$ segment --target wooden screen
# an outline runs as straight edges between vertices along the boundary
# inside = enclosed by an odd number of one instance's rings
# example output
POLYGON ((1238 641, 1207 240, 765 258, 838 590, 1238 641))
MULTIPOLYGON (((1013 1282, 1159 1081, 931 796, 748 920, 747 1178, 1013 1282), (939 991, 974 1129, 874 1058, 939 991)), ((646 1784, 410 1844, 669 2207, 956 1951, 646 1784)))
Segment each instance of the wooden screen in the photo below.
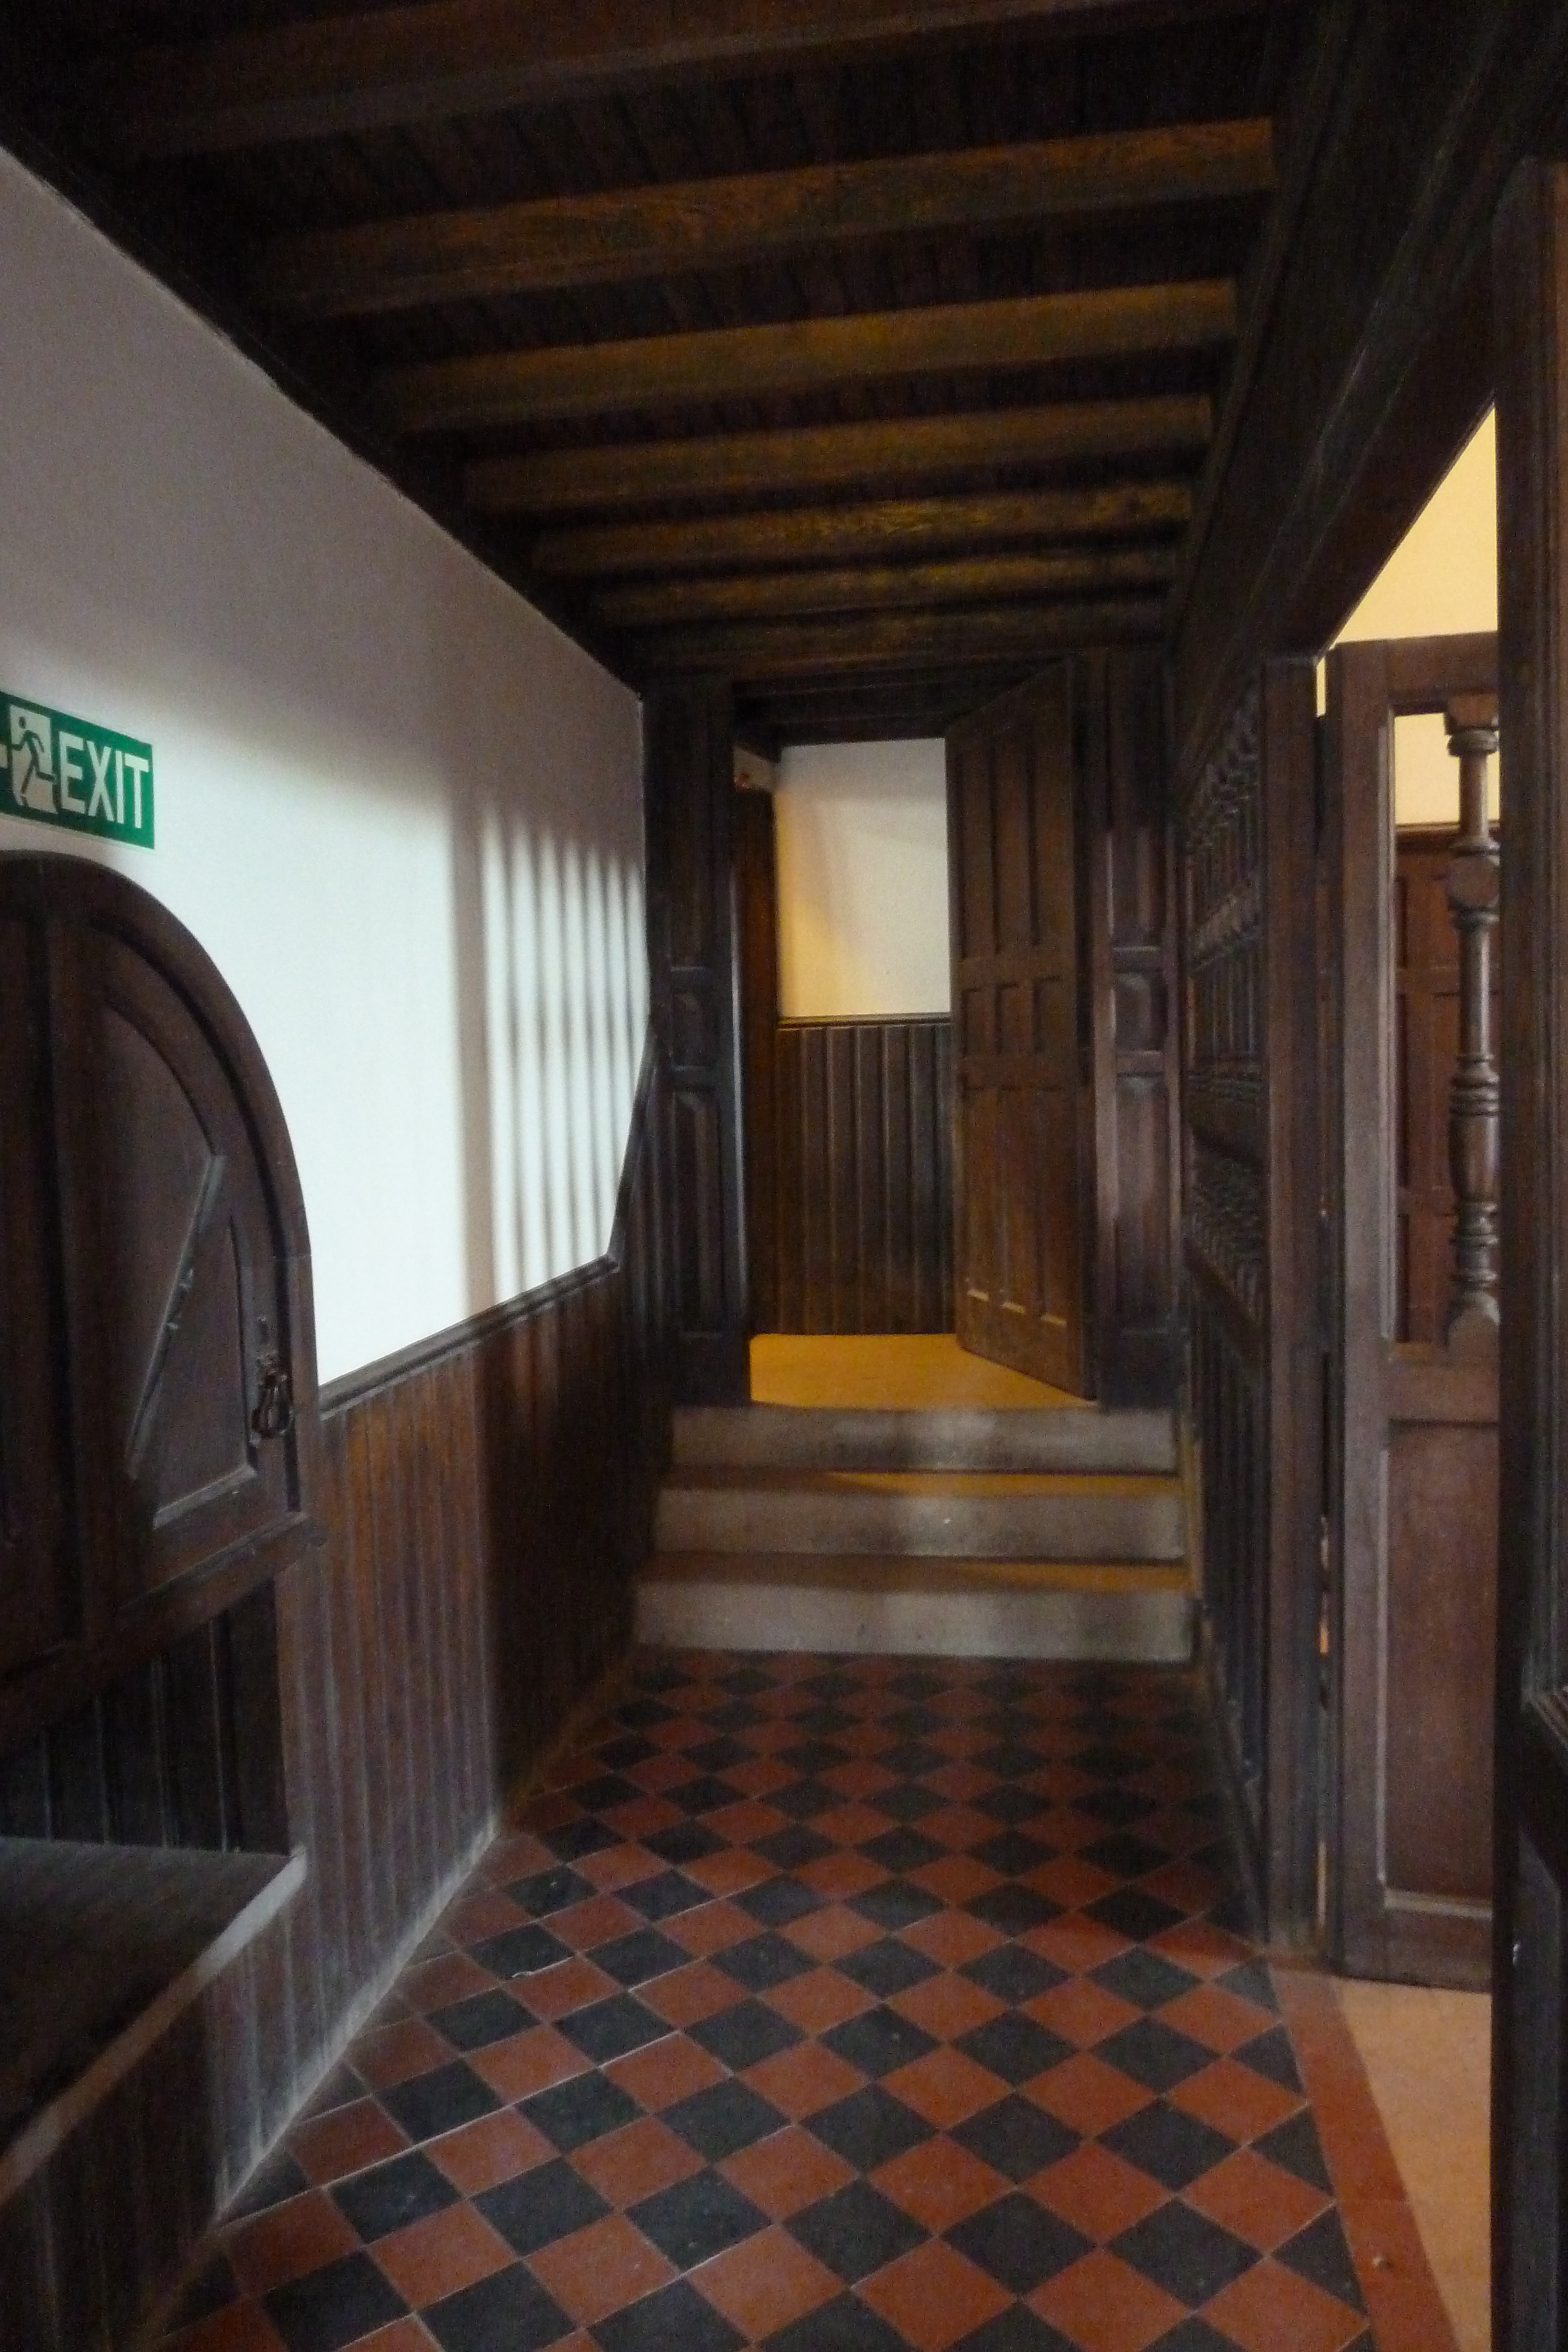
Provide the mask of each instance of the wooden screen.
MULTIPOLYGON (((1333 938, 1338 943, 1331 1197, 1336 1268, 1331 1391, 1331 1676, 1336 1720, 1330 1850, 1331 1937, 1339 1962, 1355 1973, 1470 1986, 1490 1982, 1494 1619, 1497 1607, 1497 1327, 1454 1328, 1454 1192, 1449 1180, 1449 1090, 1459 1038, 1459 955, 1448 900, 1450 869, 1487 866, 1449 830, 1445 846, 1397 848, 1390 801, 1395 718, 1496 693, 1496 638, 1479 635, 1350 645, 1330 655, 1326 773, 1333 938)), ((1495 1170, 1495 1072, 1490 1114, 1495 1170)))
POLYGON ((1071 667, 1062 662, 1032 685, 967 720, 948 736, 949 846, 955 1040, 957 1331, 962 1345, 1078 1394, 1090 1392, 1087 1241, 1091 1233, 1092 1101, 1087 1040, 1080 1035, 1080 893, 1071 667))
POLYGON ((1190 1312, 1190 1412, 1201 1498, 1203 1617, 1207 1658, 1261 1898, 1274 1936, 1301 1938, 1313 1924, 1315 1875, 1316 1563, 1319 1509, 1315 1263, 1317 1227, 1313 680, 1310 665, 1279 663, 1239 705, 1186 796, 1179 830, 1183 941, 1185 1246, 1190 1312))

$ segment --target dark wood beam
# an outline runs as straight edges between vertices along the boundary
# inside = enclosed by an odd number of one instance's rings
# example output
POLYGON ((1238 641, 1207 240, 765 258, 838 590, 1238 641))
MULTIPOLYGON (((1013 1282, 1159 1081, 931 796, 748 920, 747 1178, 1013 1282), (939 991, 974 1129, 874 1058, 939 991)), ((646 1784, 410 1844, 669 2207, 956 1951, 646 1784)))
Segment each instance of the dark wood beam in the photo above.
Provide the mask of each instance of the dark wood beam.
POLYGON ((526 424, 534 419, 611 415, 945 373, 1033 367, 1060 362, 1214 348, 1233 341, 1238 324, 1234 284, 1221 279, 1081 291, 645 338, 627 341, 549 347, 397 366, 382 371, 374 383, 380 410, 390 428, 399 432, 453 431, 526 424))
POLYGON ((691 620, 758 618, 835 612, 984 604, 1167 586, 1176 574, 1176 556, 1171 548, 1136 548, 986 557, 936 563, 799 571, 661 582, 604 592, 595 599, 601 618, 614 626, 665 625, 691 620))
POLYGON ((851 10, 839 0, 428 0, 239 31, 205 42, 164 46, 103 60, 90 78, 107 142, 126 157, 209 152, 512 109, 554 106, 680 79, 701 80, 819 64, 898 47, 911 40, 1038 31, 1092 33, 1193 17, 1257 13, 1257 0, 870 0, 851 10))
POLYGON ((476 462, 465 477, 467 500, 479 512, 547 514, 652 506, 680 499, 707 502, 779 493, 960 478, 979 469, 1022 467, 1102 457, 1202 451, 1213 433, 1213 407, 1207 396, 1170 395, 1122 401, 1082 402, 989 412, 536 452, 476 462))
POLYGON ((724 625, 649 634, 638 645, 646 675, 699 671, 728 676, 738 687, 767 679, 906 668, 988 667, 1014 659, 1024 663, 1067 646, 1156 639, 1161 633, 1166 607, 1160 599, 1031 607, 1014 606, 942 614, 857 615, 846 620, 724 625))
POLYGON ((739 514, 677 521, 597 526, 544 533, 533 544, 534 567, 548 575, 583 577, 889 561, 992 541, 1030 541, 1042 547, 1070 538, 1128 536, 1172 531, 1185 526, 1191 513, 1191 492, 1180 482, 1133 482, 1094 489, 1052 490, 867 502, 852 506, 739 514))
POLYGON ((804 248, 868 238, 977 229, 1050 217, 1266 194, 1273 185, 1272 129, 1269 120, 1240 120, 845 163, 442 212, 283 237, 261 249, 252 288, 263 306, 292 316, 350 316, 737 266, 804 248))

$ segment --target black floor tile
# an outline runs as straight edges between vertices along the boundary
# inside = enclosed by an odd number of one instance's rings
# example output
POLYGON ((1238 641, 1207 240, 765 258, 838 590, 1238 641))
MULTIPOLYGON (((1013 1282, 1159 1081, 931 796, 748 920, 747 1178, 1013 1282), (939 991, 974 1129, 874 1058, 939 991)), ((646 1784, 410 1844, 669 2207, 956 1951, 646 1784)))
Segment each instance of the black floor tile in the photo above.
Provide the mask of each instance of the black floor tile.
POLYGON ((1145 2011, 1153 2011, 1189 1990, 1200 1980, 1192 1973, 1155 1952, 1134 1948, 1122 1954, 1091 1972, 1092 1979, 1117 1997, 1145 2011))
POLYGON ((679 2279, 601 2322, 591 2331, 604 2352, 738 2352, 745 2341, 743 2336, 684 2279, 679 2279))
POLYGON ((1221 1975, 1215 1981, 1223 1989, 1274 2013, 1279 2014, 1279 2002, 1267 1963, 1260 1958, 1250 1958, 1221 1975))
POLYGON ((947 2242, 1017 2296, 1026 2295, 1090 2251, 1092 2242, 1030 2198, 1017 2190, 954 2226, 946 2233, 947 2242))
POLYGON ((688 2028, 692 2039, 737 2074, 785 2049, 800 2043, 802 2032, 768 2004, 748 1998, 688 2028))
POLYGON ((882 1885, 874 1886, 852 1900, 849 1907, 871 1923, 892 1934, 937 1914, 944 1906, 939 1899, 907 1881, 894 1879, 882 1885))
POLYGON ((295 2158, 286 2150, 278 2149, 261 2165, 226 2210, 225 2220, 229 2221, 252 2217, 309 2189, 311 2182, 295 2158))
POLYGON ((786 2118, 764 2098, 741 2082, 731 2080, 703 2089, 664 2111, 662 2120, 710 2163, 716 2163, 783 2126, 786 2118))
POLYGON ((650 1926, 594 1947, 590 1956, 594 1965, 625 1987, 632 1988, 687 1964, 691 1956, 685 1948, 650 1926))
POLYGON ((544 1969, 573 1957, 571 1948, 542 1926, 536 1924, 507 1929, 470 1948, 475 1960, 496 1975, 507 1979, 520 1978, 544 1969))
POLYGON ((1190 2315, 1147 2348, 1147 2352, 1237 2352, 1232 2337, 1222 2335, 1199 2316, 1190 2315))
POLYGON ((442 2172, 418 2149, 351 2176, 332 2189, 333 2199, 363 2242, 370 2242, 456 2202, 458 2193, 442 2172))
POLYGON ((1144 1941, 1178 1923, 1184 1915, 1176 1907, 1143 1889, 1132 1887, 1119 1889, 1086 1907, 1088 1916, 1134 1942, 1144 1941))
POLYGON ((1159 2100, 1108 2129, 1101 2136, 1103 2144, 1174 2192, 1184 2189, 1231 2152, 1233 2143, 1212 2126, 1159 2100))
POLYGON ((864 2179, 854 2181, 795 2215, 787 2224, 790 2233, 816 2258, 851 2285, 921 2243, 927 2233, 905 2212, 864 2179))
POLYGON ((932 2137, 932 2127, 919 2116, 876 2084, 810 2117, 806 2128, 861 2173, 868 2172, 932 2137))
POLYGON ((723 1849, 724 1841, 696 1821, 686 1821, 652 1833, 642 1841, 645 1849, 659 1859, 674 1865, 701 1860, 723 1849))
POLYGON ((1018 2183, 1069 2154, 1079 2143, 1079 2135, 1049 2113, 1015 2094, 998 2102, 956 2126, 952 2137, 969 2151, 1010 2179, 1018 2183))
POLYGON ((1357 2312, 1364 2314, 1364 2303, 1338 2210, 1331 2208, 1275 2252, 1276 2259, 1357 2312))
POLYGON ((734 1945, 714 1955, 714 1964, 753 1993, 771 1989, 809 1969, 814 1965, 793 1943, 776 1932, 768 1931, 734 1945))
POLYGON ((1125 1830, 1118 1830, 1079 1850, 1081 1860, 1129 1880, 1145 1876, 1172 1859, 1168 1851, 1125 1830))
POLYGON ((959 1972, 998 1999, 1017 2006, 1035 1999, 1066 1980, 1067 1972, 1019 1943, 1007 1943, 983 1954, 965 1965, 959 1972))
POLYGON ((1152 2091, 1165 2094, 1216 2061, 1214 2051, 1155 2017, 1146 2016, 1110 2035, 1095 2046, 1095 2055, 1152 2091))
POLYGON ((848 1955, 838 1962, 839 1971, 883 2000, 941 1972, 938 1964, 895 1937, 888 1937, 848 1955))
POLYGON ((1032 2019, 1016 2011, 992 2019, 959 2038, 956 2048, 1007 2083, 1019 2085, 1072 2055, 1072 2045, 1032 2019))
POLYGON ((695 1818, 718 1811, 741 1801, 742 1792, 738 1788, 713 1774, 702 1774, 662 1792, 664 1801, 675 1805, 695 1818))
MULTIPOLYGON (((1080 2347, 1019 2302, 952 2347, 952 2352, 1080 2352, 1080 2347)), ((1236 2352, 1232 2345, 1227 2352, 1236 2352)))
POLYGON ((676 2268, 685 2272, 768 2227, 767 2216, 723 2175, 709 2169, 658 2192, 630 2209, 629 2218, 676 2268))
POLYGON ((635 2100, 601 2073, 589 2072, 555 2085, 524 2102, 519 2112, 565 2154, 636 2119, 641 2111, 635 2100))
POLYGON ((565 2314, 522 2263, 493 2274, 425 2309, 420 2315, 443 2352, 539 2352, 571 2331, 565 2314))
POLYGON ((795 1871, 838 1850, 831 1841, 800 1822, 792 1822, 789 1826, 755 1842, 751 1850, 780 1871, 795 1871))
POLYGON ((967 1800, 974 1809, 1003 1823, 1016 1825, 1038 1818, 1045 1807, 1046 1800, 1038 1793, 1024 1788, 1004 1784, 967 1800))
POLYGON ((1288 2032, 1281 2023, 1232 2051, 1231 2056, 1284 2089, 1302 2096, 1302 2085, 1288 2032))
POLYGON ((1016 1937, 1045 1925, 1061 1915, 1061 1906, 1036 1890, 1019 1883, 1006 1883, 977 1896, 963 1906, 972 1916, 1008 1937, 1016 1937))
POLYGON ((781 1927, 824 1907, 828 1899, 797 1878, 781 1874, 736 1896, 737 1905, 765 1927, 781 1927))
POLYGON ((1166 2292, 1194 2308, 1210 2300, 1259 2260, 1257 2250, 1180 2201, 1174 2199, 1112 2241, 1112 2251, 1166 2292))
POLYGON ((876 2079, 926 2054, 937 2045, 934 2037, 891 2009, 879 2007, 855 2016, 820 2037, 826 2047, 867 2076, 876 2079))
POLYGON ((455 2048, 465 2052, 481 2049, 517 2034, 535 2023, 531 2013, 508 1993, 498 1990, 475 1995, 431 2013, 429 2021, 455 2048))
POLYGON ((570 1870, 565 1862, 554 1870, 530 1870, 528 1879, 514 1879, 506 1891, 518 1910, 526 1910, 532 1919, 548 1919, 551 1912, 565 1910, 573 1903, 584 1903, 598 1888, 578 1870, 570 1870))
POLYGON ((563 1862, 569 1863, 621 1843, 615 1832, 593 1818, 582 1818, 556 1828, 540 1832, 540 1841, 563 1862))
POLYGON ((597 2001, 559 2021, 557 2029, 595 2063, 601 2066, 666 2035, 670 2030, 667 2021, 627 1992, 597 2001))
POLYGON ((896 1875, 904 1876, 943 1858, 946 1849, 913 1826, 905 1824, 878 1834, 862 1843, 858 1849, 865 1857, 896 1875))
POLYGON ((1314 2119, 1309 2112, 1303 2112, 1287 2119, 1254 2143, 1257 2153, 1326 2195, 1333 2193, 1314 2119))
POLYGON ((767 1801, 770 1808, 798 1822, 807 1822, 841 1806, 844 1801, 841 1795, 815 1778, 808 1776, 769 1792, 767 1801))
POLYGON ((416 2142, 432 2138, 497 2110, 502 2102, 462 2060, 454 2062, 381 2092, 381 2102, 411 2139, 416 2142))
POLYGON ((476 2196, 474 2205, 519 2256, 526 2256, 605 2217, 611 2209, 589 2181, 569 2163, 556 2158, 476 2196))
POLYGON ((408 2306, 370 2257, 361 2252, 345 2256, 274 2290, 264 2298, 264 2309, 289 2352, 340 2352, 339 2348, 404 2315, 408 2306))
POLYGON ((970 1850, 973 1859, 1008 1876, 1021 1876, 1053 1858, 1057 1849, 1016 1825, 1003 1830, 970 1850))
POLYGON ((943 1808, 946 1801, 918 1782, 906 1782, 878 1791, 874 1800, 875 1810, 900 1822, 915 1822, 943 1808))
POLYGON ((910 2352, 905 2338, 852 2292, 791 2323, 767 2340, 766 2352, 910 2352))
POLYGON ((669 1869, 653 1877, 616 1889, 616 1898, 653 1923, 679 1915, 713 1900, 708 1889, 676 1870, 669 1869))

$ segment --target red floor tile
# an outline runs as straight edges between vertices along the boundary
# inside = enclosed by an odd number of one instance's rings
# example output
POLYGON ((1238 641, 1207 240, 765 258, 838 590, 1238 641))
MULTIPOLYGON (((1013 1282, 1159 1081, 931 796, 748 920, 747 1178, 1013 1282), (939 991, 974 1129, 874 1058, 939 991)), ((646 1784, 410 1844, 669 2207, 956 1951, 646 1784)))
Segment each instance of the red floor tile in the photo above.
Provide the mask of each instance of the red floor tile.
MULTIPOLYGON (((1275 2256, 1309 2227, 1312 2274, 1334 2284, 1338 2226, 1332 2200, 1289 2167, 1311 2168, 1308 2142, 1248 2147, 1303 2103, 1278 2083, 1276 2014, 1219 1980, 1245 1958, 1207 1804, 1185 1809, 1207 1769, 1194 1682, 1163 1671, 720 1657, 636 1659, 619 1703, 507 1830, 352 2051, 345 2071, 289 2139, 310 2189, 228 2227, 238 2298, 186 2331, 179 2352, 434 2352, 437 2338, 414 2316, 356 2340, 345 2332, 377 2274, 419 2310, 530 2273, 563 2316, 549 2352, 604 2352, 619 2314, 688 2273, 677 2295, 632 2324, 691 2330, 695 2294, 748 2346, 810 2343, 813 2313, 861 2306, 908 2352, 951 2352, 995 2319, 1000 2346, 1044 2322, 1079 2352, 1147 2352, 1188 2315, 1196 2280, 1249 2269, 1194 2314, 1193 2341, 1261 2352, 1344 2352, 1365 2329, 1363 2314, 1275 2256), (532 1916, 507 1889, 558 1871, 572 1901, 538 1920, 574 1957, 506 1985, 525 2021, 517 2032, 460 2053, 454 2043, 507 2020, 493 1974, 472 1947, 532 1916), (1158 1810, 1134 1814, 1132 1864, 1169 1854, 1136 1885, 1217 1910, 1157 1928, 1144 1949, 1106 1840, 1143 1790, 1158 1810), (486 1993, 494 2001, 438 2032, 428 2014, 486 1993), (1191 2069, 1159 2097, 1138 2077, 1186 2061, 1191 2069), (589 1817, 581 1797, 600 1794, 639 1793, 589 1817), (1258 2068, 1243 2053, 1275 2032, 1258 2068)), ((1275 1979, 1382 2352, 1451 2352, 1359 2064, 1322 1980, 1286 1969, 1275 1979)), ((435 2322, 468 2351, 478 2303, 435 2322)))

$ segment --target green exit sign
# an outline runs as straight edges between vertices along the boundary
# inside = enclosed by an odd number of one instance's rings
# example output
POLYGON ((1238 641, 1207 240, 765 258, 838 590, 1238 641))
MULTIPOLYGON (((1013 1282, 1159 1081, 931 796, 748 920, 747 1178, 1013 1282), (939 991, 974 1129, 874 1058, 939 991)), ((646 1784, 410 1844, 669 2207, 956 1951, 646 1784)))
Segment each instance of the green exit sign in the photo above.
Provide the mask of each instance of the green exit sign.
POLYGON ((153 768, 152 745, 16 696, 0 692, 0 811, 57 826, 150 848, 154 843, 153 768))

